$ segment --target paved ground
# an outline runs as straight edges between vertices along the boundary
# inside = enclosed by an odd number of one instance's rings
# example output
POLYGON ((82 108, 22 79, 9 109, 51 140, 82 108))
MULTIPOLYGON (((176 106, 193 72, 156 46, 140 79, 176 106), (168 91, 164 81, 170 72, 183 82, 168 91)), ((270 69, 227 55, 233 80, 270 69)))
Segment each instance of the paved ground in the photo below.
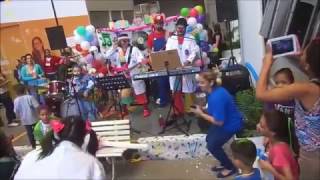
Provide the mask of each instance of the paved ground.
MULTIPOLYGON (((116 169, 117 175, 116 179, 121 180, 178 180, 182 179, 187 180, 203 180, 216 179, 214 173, 210 172, 210 168, 216 164, 215 158, 209 158, 205 159, 181 160, 158 160, 146 161, 135 163, 130 163, 123 160, 117 161, 116 169)), ((169 107, 163 108, 159 108, 155 105, 151 105, 152 115, 147 118, 142 118, 142 110, 139 106, 129 117, 132 122, 131 126, 134 129, 142 133, 133 133, 131 138, 136 139, 140 137, 158 136, 161 129, 158 123, 158 119, 160 114, 165 117, 169 107)), ((4 129, 7 135, 15 135, 14 144, 19 152, 25 153, 31 147, 26 146, 28 143, 23 126, 11 128, 5 127, 4 129)), ((195 118, 191 116, 186 116, 186 120, 191 120, 191 128, 189 132, 190 134, 199 133, 200 131, 197 125, 195 118)), ((167 130, 163 135, 168 135, 183 134, 176 129, 167 130)), ((110 170, 110 166, 106 165, 106 170, 109 175, 110 170)))

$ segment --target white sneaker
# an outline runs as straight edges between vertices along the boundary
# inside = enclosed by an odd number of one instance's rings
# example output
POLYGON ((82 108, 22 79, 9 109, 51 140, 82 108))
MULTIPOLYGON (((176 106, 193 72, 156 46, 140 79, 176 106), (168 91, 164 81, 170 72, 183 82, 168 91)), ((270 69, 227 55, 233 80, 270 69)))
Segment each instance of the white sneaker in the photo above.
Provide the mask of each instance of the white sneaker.
POLYGON ((156 101, 156 104, 160 105, 160 99, 159 97, 156 101))
POLYGON ((15 127, 19 126, 19 124, 15 122, 11 122, 13 123, 8 124, 8 127, 15 127))

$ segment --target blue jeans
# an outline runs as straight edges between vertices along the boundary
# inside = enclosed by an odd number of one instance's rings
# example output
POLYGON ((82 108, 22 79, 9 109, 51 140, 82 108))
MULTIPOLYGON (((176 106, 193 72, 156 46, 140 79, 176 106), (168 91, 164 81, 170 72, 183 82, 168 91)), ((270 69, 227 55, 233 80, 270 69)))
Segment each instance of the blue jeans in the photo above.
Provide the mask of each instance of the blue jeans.
POLYGON ((218 160, 223 167, 229 170, 233 170, 235 168, 232 162, 228 157, 224 150, 223 149, 223 145, 231 139, 235 133, 231 133, 224 130, 223 128, 215 126, 212 125, 209 130, 206 138, 207 144, 207 148, 212 155, 218 160))
POLYGON ((157 79, 158 89, 158 96, 160 99, 160 104, 161 106, 165 106, 169 101, 170 87, 169 82, 169 78, 167 77, 162 77, 157 79))

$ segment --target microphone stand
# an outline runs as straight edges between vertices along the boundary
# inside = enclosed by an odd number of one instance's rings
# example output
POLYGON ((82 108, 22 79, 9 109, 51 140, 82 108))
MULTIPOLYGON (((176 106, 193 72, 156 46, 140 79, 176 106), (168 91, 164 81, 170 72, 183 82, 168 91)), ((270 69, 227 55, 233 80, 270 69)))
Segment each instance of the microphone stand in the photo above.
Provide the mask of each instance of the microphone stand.
MULTIPOLYGON (((76 92, 75 86, 73 82, 74 80, 74 76, 73 74, 71 81, 70 86, 71 84, 71 92, 73 92, 70 97, 71 97, 71 101, 73 99, 75 99, 77 104, 79 115, 82 119, 82 114, 79 101, 80 101, 79 98, 78 92, 76 92)), ((69 106, 70 104, 69 102, 67 106, 66 117, 68 117, 69 106)))

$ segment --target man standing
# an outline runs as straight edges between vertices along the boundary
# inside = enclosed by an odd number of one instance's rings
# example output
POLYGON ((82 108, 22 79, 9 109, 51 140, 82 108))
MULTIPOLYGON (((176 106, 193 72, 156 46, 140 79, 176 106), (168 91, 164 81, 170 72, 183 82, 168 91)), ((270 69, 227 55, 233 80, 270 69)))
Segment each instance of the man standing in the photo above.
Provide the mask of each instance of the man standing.
MULTIPOLYGON (((176 25, 176 33, 168 38, 166 45, 166 50, 170 50, 175 49, 177 50, 179 55, 181 64, 185 67, 191 66, 196 56, 196 53, 200 50, 193 36, 186 34, 186 30, 187 22, 185 18, 178 18, 176 25)), ((173 98, 175 98, 175 105, 177 112, 175 112, 175 115, 179 115, 182 113, 190 111, 190 107, 193 103, 194 97, 194 93, 196 89, 196 84, 195 75, 185 75, 177 77, 170 77, 170 88, 173 92, 173 98), (182 93, 184 93, 184 103, 182 97, 182 93)))
POLYGON ((5 75, 0 71, 0 101, 4 106, 6 110, 6 115, 8 123, 8 127, 14 127, 20 125, 17 123, 12 121, 15 119, 15 114, 13 110, 14 107, 12 99, 8 91, 8 85, 9 81, 7 80, 5 75))
MULTIPOLYGON (((165 29, 163 28, 164 24, 164 19, 165 19, 163 15, 156 15, 154 19, 154 26, 153 31, 150 35, 149 33, 147 44, 149 49, 149 52, 157 52, 163 50, 165 50, 166 46, 167 35, 165 29)), ((161 108, 162 107, 166 106, 169 100, 169 78, 167 77, 162 77, 157 79, 157 88, 156 88, 158 91, 156 95, 158 99, 157 100, 157 104, 159 104, 161 108)))

